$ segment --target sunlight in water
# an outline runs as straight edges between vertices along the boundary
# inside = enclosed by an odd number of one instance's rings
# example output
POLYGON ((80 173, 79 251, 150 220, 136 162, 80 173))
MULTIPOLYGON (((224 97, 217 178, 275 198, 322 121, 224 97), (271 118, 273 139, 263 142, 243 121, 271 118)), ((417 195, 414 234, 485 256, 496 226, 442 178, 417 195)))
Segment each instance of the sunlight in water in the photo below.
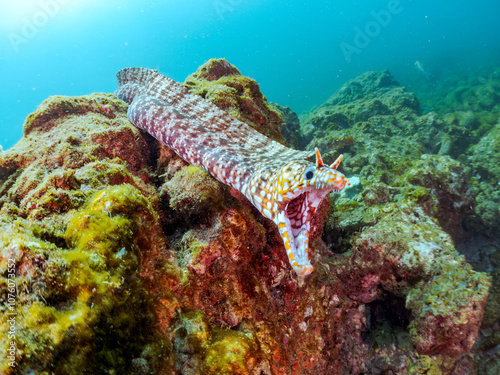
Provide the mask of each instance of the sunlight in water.
POLYGON ((12 32, 22 32, 24 28, 28 28, 32 25, 39 28, 45 26, 50 20, 58 15, 70 6, 76 3, 82 2, 82 0, 3 0, 1 5, 0 18, 0 28, 12 32))

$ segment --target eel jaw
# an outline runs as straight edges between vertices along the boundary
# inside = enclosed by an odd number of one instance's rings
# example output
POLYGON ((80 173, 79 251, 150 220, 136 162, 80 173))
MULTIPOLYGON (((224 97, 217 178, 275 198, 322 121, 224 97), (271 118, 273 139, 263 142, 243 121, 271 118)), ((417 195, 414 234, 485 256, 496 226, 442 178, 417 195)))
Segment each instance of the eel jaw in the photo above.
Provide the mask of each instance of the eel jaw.
POLYGON ((308 276, 314 269, 310 262, 309 251, 309 240, 310 224, 318 206, 324 197, 330 192, 335 189, 330 186, 320 189, 314 186, 310 186, 303 189, 297 194, 288 193, 281 205, 282 209, 276 217, 279 230, 284 242, 288 257, 292 268, 301 276, 308 276))

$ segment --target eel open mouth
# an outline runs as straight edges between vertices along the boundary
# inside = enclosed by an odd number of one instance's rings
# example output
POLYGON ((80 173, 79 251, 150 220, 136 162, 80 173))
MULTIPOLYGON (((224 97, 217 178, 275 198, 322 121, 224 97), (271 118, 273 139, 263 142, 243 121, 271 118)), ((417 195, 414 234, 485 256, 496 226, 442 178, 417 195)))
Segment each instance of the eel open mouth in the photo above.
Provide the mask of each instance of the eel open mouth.
POLYGON ((317 208, 324 197, 333 190, 331 186, 321 189, 314 186, 310 186, 301 190, 298 194, 294 196, 287 202, 284 212, 284 220, 285 226, 284 231, 288 232, 288 237, 290 249, 287 249, 288 255, 293 268, 298 272, 304 275, 309 274, 313 269, 309 260, 309 235, 311 223, 317 208))

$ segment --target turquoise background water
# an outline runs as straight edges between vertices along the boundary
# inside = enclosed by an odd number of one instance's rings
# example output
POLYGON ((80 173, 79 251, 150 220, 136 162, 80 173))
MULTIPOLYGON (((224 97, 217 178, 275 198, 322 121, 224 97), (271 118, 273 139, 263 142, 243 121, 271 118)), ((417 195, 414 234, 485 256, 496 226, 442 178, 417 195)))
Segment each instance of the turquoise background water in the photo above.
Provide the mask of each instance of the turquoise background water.
POLYGON ((299 113, 323 102, 345 82, 366 71, 390 69, 403 84, 408 85, 423 78, 413 64, 418 60, 436 80, 451 74, 473 73, 480 68, 500 65, 500 2, 496 0, 458 1, 445 0, 337 1, 220 0, 148 1, 86 0, 2 0, 0 7, 0 144, 6 149, 16 143, 22 135, 22 125, 26 116, 50 95, 81 95, 96 92, 113 92, 116 87, 115 72, 129 65, 154 68, 180 82, 211 57, 224 57, 239 68, 243 74, 255 78, 270 101, 289 106, 299 113))

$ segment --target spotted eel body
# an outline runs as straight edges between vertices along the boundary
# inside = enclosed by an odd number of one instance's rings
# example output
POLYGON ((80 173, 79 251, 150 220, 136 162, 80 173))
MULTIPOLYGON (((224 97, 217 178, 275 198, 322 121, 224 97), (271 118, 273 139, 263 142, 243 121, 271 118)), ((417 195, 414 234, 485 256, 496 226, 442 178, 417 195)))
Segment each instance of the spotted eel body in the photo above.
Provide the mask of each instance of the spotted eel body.
POLYGON ((205 170, 218 180, 240 191, 266 217, 277 225, 283 240, 291 266, 300 275, 305 276, 314 271, 310 261, 308 240, 311 220, 320 202, 329 192, 343 189, 348 182, 344 175, 336 171, 342 157, 329 167, 324 166, 319 151, 311 152, 293 150, 270 139, 200 97, 190 93, 185 87, 153 70, 141 68, 126 68, 117 73, 119 87, 114 94, 130 104, 127 115, 130 121, 166 145, 186 161, 205 170), (304 160, 316 153, 316 165, 304 160))

